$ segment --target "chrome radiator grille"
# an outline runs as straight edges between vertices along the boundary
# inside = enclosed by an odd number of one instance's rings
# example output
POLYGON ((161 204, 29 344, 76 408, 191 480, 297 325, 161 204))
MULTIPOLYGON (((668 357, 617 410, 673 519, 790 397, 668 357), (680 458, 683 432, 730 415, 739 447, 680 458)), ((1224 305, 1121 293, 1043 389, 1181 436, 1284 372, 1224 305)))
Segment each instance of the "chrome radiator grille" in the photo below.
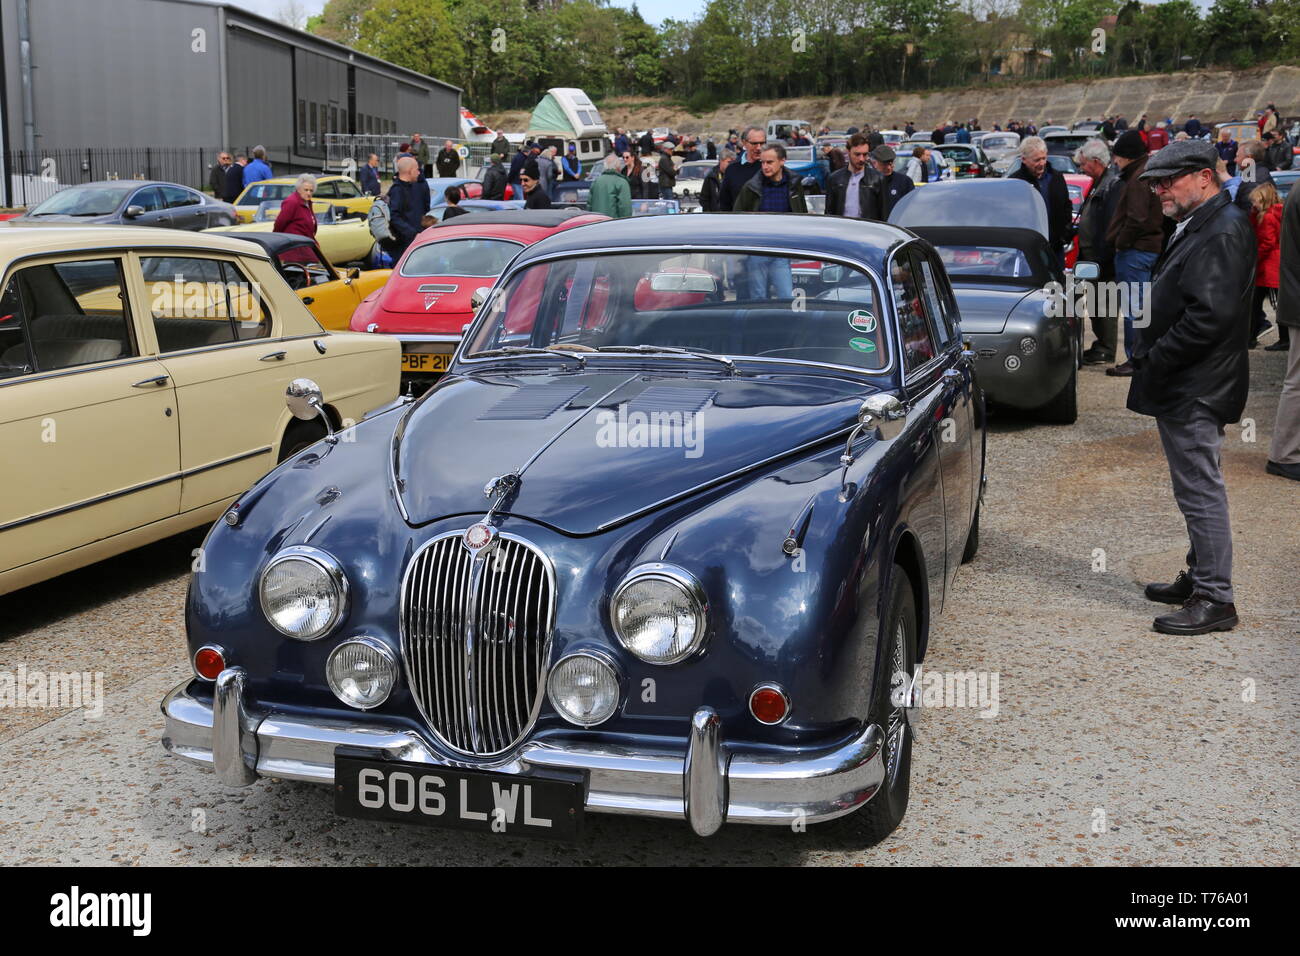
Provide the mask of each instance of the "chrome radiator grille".
POLYGON ((463 532, 453 532, 433 539, 415 554, 404 579, 401 622, 403 656, 412 692, 431 729, 450 747, 467 754, 492 755, 509 749, 530 729, 541 703, 556 599, 553 570, 543 554, 524 540, 502 534, 476 555, 462 543, 463 532))

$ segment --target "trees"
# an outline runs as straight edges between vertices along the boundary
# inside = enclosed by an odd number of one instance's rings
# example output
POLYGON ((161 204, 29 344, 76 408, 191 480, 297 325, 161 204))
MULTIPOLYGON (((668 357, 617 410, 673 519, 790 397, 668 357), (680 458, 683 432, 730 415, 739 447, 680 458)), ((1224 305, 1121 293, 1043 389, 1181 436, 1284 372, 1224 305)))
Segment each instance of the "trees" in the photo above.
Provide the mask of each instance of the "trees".
POLYGON ((464 67, 464 50, 442 0, 376 0, 360 17, 357 49, 415 71, 431 75, 456 84, 464 67))

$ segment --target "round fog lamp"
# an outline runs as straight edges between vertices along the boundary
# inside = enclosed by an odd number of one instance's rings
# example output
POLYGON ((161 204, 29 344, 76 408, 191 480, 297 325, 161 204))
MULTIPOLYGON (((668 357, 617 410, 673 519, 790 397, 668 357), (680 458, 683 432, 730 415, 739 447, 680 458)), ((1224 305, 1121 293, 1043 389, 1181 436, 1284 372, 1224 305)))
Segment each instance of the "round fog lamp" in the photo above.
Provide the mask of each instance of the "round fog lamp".
POLYGON ((594 726, 607 720, 615 713, 619 700, 619 689, 617 676, 611 666, 603 660, 591 654, 578 653, 563 659, 555 665, 548 680, 548 696, 556 711, 569 722, 584 727, 594 726))
POLYGON ((1019 345, 1021 352, 1026 355, 1033 354, 1037 346, 1036 340, 1031 336, 1025 336, 1020 340, 1019 345))
POLYGON ((343 642, 331 652, 326 664, 327 680, 332 691, 341 701, 355 708, 366 710, 379 706, 387 699, 395 682, 398 670, 395 656, 385 643, 373 638, 363 637, 343 642))

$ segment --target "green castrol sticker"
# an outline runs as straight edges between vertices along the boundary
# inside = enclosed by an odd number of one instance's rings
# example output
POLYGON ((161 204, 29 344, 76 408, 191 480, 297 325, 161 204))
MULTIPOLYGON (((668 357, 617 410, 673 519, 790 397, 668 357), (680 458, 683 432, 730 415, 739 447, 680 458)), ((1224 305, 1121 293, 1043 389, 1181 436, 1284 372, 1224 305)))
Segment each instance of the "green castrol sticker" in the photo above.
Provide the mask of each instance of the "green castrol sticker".
POLYGON ((870 312, 866 310, 853 310, 847 317, 849 324, 854 330, 865 333, 875 333, 877 326, 877 321, 875 316, 870 312))

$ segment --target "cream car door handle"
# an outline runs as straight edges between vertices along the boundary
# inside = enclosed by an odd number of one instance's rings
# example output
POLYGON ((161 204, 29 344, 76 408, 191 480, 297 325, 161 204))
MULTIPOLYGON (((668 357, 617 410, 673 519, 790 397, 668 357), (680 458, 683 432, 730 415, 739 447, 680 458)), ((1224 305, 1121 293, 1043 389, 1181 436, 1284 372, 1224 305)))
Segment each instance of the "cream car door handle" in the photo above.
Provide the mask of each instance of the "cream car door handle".
POLYGON ((169 380, 169 375, 163 374, 134 383, 132 387, 139 388, 164 387, 169 380))
POLYGON ((278 351, 270 353, 261 357, 260 361, 264 362, 273 361, 280 361, 286 359, 287 351, 278 351))

